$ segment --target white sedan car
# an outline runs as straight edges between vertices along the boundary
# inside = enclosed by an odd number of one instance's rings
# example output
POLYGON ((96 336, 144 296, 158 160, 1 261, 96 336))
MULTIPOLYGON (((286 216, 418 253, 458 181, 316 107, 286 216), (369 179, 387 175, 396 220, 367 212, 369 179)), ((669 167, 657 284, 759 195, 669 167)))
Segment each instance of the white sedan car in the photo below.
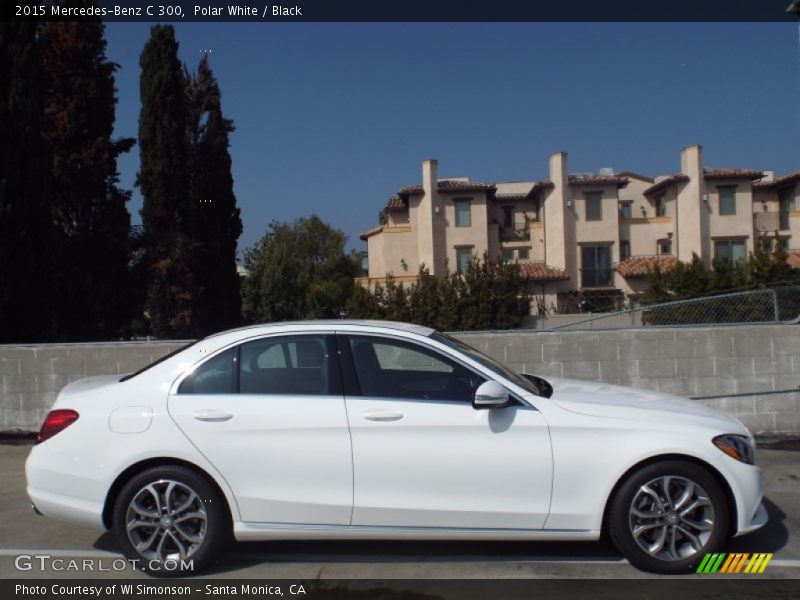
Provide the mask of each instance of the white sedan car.
POLYGON ((747 428, 731 416, 678 397, 592 382, 544 379, 516 373, 460 341, 418 325, 368 321, 311 321, 252 326, 213 335, 186 347, 133 374, 88 378, 65 386, 47 417, 26 464, 27 490, 36 510, 42 514, 112 530, 125 554, 149 572, 202 569, 229 540, 346 539, 598 540, 604 530, 633 565, 659 573, 676 573, 695 568, 706 552, 718 551, 729 537, 750 532, 766 523, 761 470, 754 465, 754 441, 747 428))

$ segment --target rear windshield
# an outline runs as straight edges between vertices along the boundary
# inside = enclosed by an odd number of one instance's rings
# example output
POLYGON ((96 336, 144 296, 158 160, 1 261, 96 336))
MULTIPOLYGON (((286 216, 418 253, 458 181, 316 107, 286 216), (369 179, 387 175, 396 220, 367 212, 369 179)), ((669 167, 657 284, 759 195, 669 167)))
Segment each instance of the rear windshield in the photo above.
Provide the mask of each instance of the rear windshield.
POLYGON ((197 341, 190 343, 175 350, 161 357, 155 361, 142 368, 135 372, 126 375, 119 380, 121 383, 129 380, 172 357, 196 344, 202 340, 197 340, 197 341))

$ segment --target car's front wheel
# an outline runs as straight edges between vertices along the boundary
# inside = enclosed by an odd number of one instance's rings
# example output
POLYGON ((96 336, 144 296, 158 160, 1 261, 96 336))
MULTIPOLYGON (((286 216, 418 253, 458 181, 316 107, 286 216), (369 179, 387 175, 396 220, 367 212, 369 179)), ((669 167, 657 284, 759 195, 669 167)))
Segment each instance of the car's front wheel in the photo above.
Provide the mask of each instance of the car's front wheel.
POLYGON ((683 573, 696 569, 706 553, 717 551, 728 537, 730 510, 725 493, 716 479, 702 466, 686 461, 668 460, 647 465, 631 474, 622 484, 612 500, 608 518, 609 534, 617 547, 633 565, 645 570, 665 574, 683 573))
POLYGON ((134 562, 135 566, 153 575, 170 576, 186 574, 199 571, 208 565, 228 538, 226 534, 231 524, 223 505, 223 500, 213 486, 201 475, 192 470, 178 466, 166 466, 148 469, 132 478, 122 489, 114 506, 113 519, 113 532, 125 555, 134 562))

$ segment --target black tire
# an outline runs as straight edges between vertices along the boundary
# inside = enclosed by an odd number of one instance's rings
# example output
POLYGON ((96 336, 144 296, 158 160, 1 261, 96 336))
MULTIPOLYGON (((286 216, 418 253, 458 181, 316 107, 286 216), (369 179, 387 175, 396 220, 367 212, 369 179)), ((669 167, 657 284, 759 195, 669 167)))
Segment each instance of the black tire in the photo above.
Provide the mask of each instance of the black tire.
MULTIPOLYGON (((726 496, 718 481, 708 470, 692 462, 677 460, 667 460, 647 465, 633 472, 621 485, 612 499, 608 515, 608 532, 614 544, 632 565, 646 571, 662 574, 674 574, 694 572, 706 553, 719 551, 728 538, 730 523, 730 507, 726 496), (648 495, 640 495, 641 487, 655 481, 651 489, 663 489, 662 477, 675 477, 674 483, 667 486, 678 491, 687 489, 686 480, 703 489, 713 512, 709 512, 702 502, 696 512, 686 515, 692 522, 698 522, 701 514, 707 518, 711 515, 713 524, 708 531, 700 532, 680 522, 677 523, 677 528, 669 526, 677 517, 669 515, 682 512, 670 509, 665 512, 666 516, 641 520, 631 513, 634 500, 640 501, 649 499, 648 495), (654 538, 661 540, 659 533, 677 531, 676 539, 682 543, 685 551, 695 553, 679 558, 652 555, 635 539, 632 527, 643 524, 653 525, 641 538, 643 545, 654 538), (683 530, 695 535, 695 541, 684 535, 683 530)), ((669 553, 669 543, 661 553, 669 553)), ((654 541, 650 548, 657 547, 658 542, 654 541)), ((666 533, 667 540, 673 539, 666 533)), ((679 551, 676 556, 684 556, 679 551)))
POLYGON ((188 468, 179 466, 152 467, 140 473, 127 482, 118 496, 113 508, 112 531, 122 551, 140 569, 154 576, 174 577, 200 572, 210 564, 231 538, 231 522, 224 499, 204 476, 188 468), (191 501, 184 512, 172 514, 163 507, 169 482, 174 482, 169 495, 175 509, 191 501), (155 536, 153 543, 142 551, 136 548, 132 538, 144 544, 151 535, 155 536), (143 523, 129 534, 127 525, 129 521, 143 523), (131 507, 131 502, 137 497, 137 510, 152 513, 145 516, 131 507), (184 550, 185 561, 181 561, 177 541, 184 550), (146 490, 152 484, 156 494, 146 490), (155 513, 163 514, 163 518, 155 519, 155 513), (163 546, 157 546, 162 537, 164 541, 163 546), (199 541, 189 542, 188 537, 199 541), (195 492, 194 500, 189 492, 195 492), (191 515, 203 515, 197 519, 191 515))

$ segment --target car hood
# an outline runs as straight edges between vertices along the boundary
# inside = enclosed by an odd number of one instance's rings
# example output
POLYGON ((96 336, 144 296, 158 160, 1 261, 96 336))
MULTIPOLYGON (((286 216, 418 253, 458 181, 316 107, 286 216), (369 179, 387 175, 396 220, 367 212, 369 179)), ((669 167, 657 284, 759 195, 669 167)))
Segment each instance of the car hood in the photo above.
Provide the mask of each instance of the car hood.
POLYGON ((663 422, 671 417, 680 422, 693 421, 713 421, 727 429, 729 433, 749 433, 744 425, 732 415, 689 399, 665 393, 591 381, 552 378, 548 380, 553 387, 552 401, 561 408, 575 413, 593 416, 657 422, 663 422))

